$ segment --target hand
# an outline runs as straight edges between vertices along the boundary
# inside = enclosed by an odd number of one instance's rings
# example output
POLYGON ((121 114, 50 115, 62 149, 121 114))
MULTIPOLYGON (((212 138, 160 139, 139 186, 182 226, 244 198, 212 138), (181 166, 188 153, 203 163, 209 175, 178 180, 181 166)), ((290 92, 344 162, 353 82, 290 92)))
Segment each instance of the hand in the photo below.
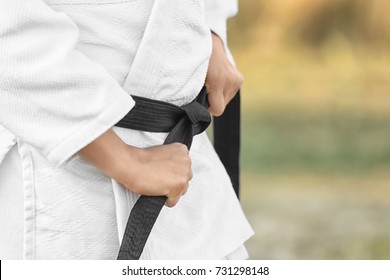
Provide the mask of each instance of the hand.
POLYGON ((205 83, 208 95, 208 100, 210 105, 209 112, 214 116, 218 116, 222 115, 227 105, 234 97, 240 88, 243 82, 243 77, 236 67, 230 63, 225 52, 223 43, 217 35, 212 34, 212 42, 213 46, 212 50, 212 54, 210 58, 208 71, 205 83))
POLYGON ((183 194, 187 191, 189 182, 192 178, 191 162, 188 150, 185 145, 178 143, 143 149, 127 145, 118 137, 111 128, 108 131, 80 150, 78 153, 81 157, 97 167, 108 176, 114 179, 132 191, 139 194, 153 196, 168 196, 166 204, 169 208, 175 206, 183 194))
POLYGON ((175 206, 181 197, 187 191, 189 182, 192 178, 191 161, 187 147, 185 145, 178 143, 171 144, 142 149, 138 149, 137 153, 137 159, 131 168, 134 168, 135 175, 130 182, 125 184, 126 187, 137 193, 150 196, 163 195, 167 196, 166 206, 171 207, 175 206))

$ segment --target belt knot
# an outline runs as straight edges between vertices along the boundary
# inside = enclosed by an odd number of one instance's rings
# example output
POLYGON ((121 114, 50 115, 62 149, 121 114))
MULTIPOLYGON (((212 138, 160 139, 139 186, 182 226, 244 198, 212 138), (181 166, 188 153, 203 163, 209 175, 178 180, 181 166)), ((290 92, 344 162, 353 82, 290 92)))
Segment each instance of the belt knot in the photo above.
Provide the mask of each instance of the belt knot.
MULTIPOLYGON (((211 121, 211 117, 207 110, 208 104, 205 86, 196 98, 190 103, 180 107, 163 101, 153 100, 137 96, 132 97, 137 102, 132 110, 120 121, 115 125, 120 127, 145 131, 156 132, 170 132, 165 140, 164 144, 169 144, 175 142, 179 142, 185 144, 190 149, 194 135, 198 134, 206 130, 211 121)), ((166 200, 164 196, 152 197, 142 195, 137 201, 130 214, 118 256, 118 259, 139 259, 147 239, 156 220, 166 200)))

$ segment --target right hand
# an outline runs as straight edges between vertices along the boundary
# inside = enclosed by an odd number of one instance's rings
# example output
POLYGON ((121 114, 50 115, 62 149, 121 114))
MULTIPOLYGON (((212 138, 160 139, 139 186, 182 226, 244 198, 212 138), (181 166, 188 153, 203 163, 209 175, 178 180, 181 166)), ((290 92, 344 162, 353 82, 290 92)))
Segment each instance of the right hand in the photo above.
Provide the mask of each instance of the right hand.
POLYGON ((134 153, 134 146, 131 152, 136 156, 136 160, 131 167, 134 175, 129 182, 124 184, 129 189, 139 194, 154 196, 158 196, 163 195, 167 197, 166 205, 169 207, 175 206, 183 194, 185 194, 189 186, 189 182, 192 178, 191 161, 187 147, 183 144, 179 143, 174 143, 166 145, 158 146, 149 148, 139 149, 134 153))
POLYGON ((187 147, 183 144, 177 143, 141 149, 133 146, 126 145, 115 133, 111 128, 106 132, 97 138, 78 152, 80 156, 97 167, 108 176, 114 179, 132 191, 141 195, 158 196, 167 196, 166 206, 171 207, 176 205, 182 195, 186 193, 189 182, 192 178, 191 161, 187 147))
POLYGON ((181 143, 176 143, 148 148, 139 148, 125 144, 116 134, 111 128, 109 130, 86 146, 78 152, 81 157, 97 167, 108 176, 114 179, 132 191, 141 195, 158 196, 167 196, 166 206, 171 207, 176 205, 182 195, 186 193, 189 182, 192 178, 191 161, 187 147, 181 143))

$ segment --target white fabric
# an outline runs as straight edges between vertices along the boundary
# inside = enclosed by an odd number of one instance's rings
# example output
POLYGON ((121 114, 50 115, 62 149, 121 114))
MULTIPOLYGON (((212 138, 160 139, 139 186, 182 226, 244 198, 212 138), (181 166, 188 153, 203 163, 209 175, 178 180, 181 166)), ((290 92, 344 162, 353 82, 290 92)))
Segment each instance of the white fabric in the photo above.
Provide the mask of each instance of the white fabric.
POLYGON ((106 131, 125 114, 131 109, 134 103, 131 98, 101 64, 89 59, 75 47, 79 42, 79 32, 76 25, 63 13, 55 13, 42 0, 2 0, 0 11, 0 88, 1 92, 0 107, 0 124, 26 142, 35 147, 45 155, 51 161, 61 164, 81 148, 106 131))
POLYGON ((23 237, 24 217, 23 188, 22 167, 17 147, 15 144, 5 158, 3 164, 0 165, 0 211, 0 259, 23 259, 23 237), (9 170, 12 170, 12 176, 8 175, 9 170))
MULTIPOLYGON (((46 0, 47 4, 41 0, 0 0, 0 159, 5 158, 0 167, 0 196, 5 202, 11 195, 13 203, 0 203, 0 258, 51 259, 112 259, 116 257, 127 216, 138 197, 74 154, 113 125, 134 106, 130 93, 167 101, 180 105, 193 99, 203 85, 210 55, 210 35, 202 0, 183 1, 139 0, 46 0), (17 239, 11 242, 12 235, 17 239)), ((164 208, 145 247, 142 259, 219 259, 227 257, 244 243, 253 233, 233 192, 230 181, 207 136, 203 134, 195 137, 191 153, 194 177, 190 185, 190 190, 174 209, 164 208)), ((165 135, 115 128, 116 133, 128 144, 143 147, 162 144, 165 135)))

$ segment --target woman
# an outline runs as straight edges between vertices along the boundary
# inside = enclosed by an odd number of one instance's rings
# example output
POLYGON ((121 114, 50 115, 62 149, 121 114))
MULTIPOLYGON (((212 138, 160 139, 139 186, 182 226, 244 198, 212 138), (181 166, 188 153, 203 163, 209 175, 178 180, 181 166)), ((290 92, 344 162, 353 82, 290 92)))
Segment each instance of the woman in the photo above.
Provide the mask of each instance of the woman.
POLYGON ((195 136, 189 153, 185 146, 178 143, 162 145, 167 133, 145 132, 113 126, 134 107, 133 95, 160 100, 180 106, 192 102, 205 83, 207 89, 211 115, 220 115, 242 83, 242 76, 230 62, 226 53, 226 19, 235 12, 235 1, 210 0, 172 1, 146 0, 0 0, 0 93, 0 150, 2 163, 0 167, 0 259, 115 259, 119 248, 129 213, 139 195, 167 196, 166 207, 162 210, 143 251, 142 259, 214 259, 247 257, 243 244, 253 233, 243 214, 228 177, 205 133, 195 136))

